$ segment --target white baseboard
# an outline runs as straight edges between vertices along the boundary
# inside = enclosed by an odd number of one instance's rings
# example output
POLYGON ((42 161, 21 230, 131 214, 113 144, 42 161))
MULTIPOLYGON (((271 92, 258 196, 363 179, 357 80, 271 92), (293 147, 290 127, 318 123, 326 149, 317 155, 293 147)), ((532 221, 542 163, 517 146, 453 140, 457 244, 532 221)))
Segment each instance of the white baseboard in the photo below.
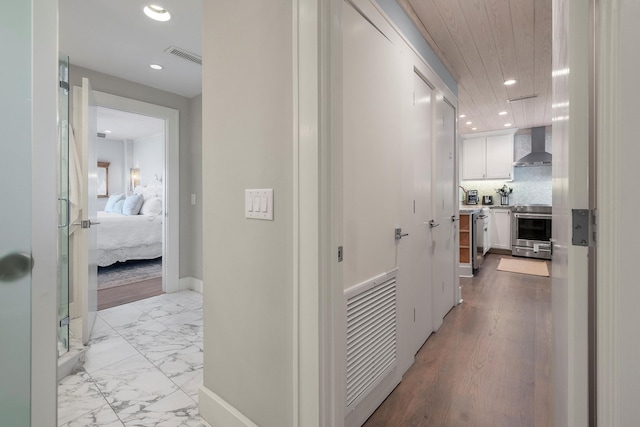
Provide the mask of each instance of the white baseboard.
POLYGON ((202 294, 203 292, 203 281, 189 276, 190 277, 179 278, 179 291, 184 290, 192 290, 202 294))
POLYGON ((204 420, 214 426, 237 427, 259 427, 239 411, 215 393, 207 388, 202 384, 199 389, 199 413, 204 420))

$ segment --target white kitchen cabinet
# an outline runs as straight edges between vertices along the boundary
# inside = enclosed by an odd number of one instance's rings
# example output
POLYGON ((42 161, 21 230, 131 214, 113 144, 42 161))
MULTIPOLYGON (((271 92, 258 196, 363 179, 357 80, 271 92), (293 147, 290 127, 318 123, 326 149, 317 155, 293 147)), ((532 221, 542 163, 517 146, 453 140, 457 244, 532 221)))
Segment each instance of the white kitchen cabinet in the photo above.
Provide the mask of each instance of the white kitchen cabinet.
POLYGON ((511 227, 512 213, 510 208, 492 208, 491 223, 490 229, 491 233, 491 249, 498 249, 511 250, 512 246, 511 239, 511 227))
POLYGON ((462 180, 502 179, 513 180, 513 166, 514 140, 515 128, 498 133, 489 133, 473 134, 471 138, 463 137, 462 144, 462 180))
POLYGON ((486 138, 486 179, 513 179, 514 145, 514 140, 513 135, 499 135, 486 138))
POLYGON ((486 138, 476 138, 464 139, 462 142, 462 180, 468 180, 485 179, 486 175, 486 138))

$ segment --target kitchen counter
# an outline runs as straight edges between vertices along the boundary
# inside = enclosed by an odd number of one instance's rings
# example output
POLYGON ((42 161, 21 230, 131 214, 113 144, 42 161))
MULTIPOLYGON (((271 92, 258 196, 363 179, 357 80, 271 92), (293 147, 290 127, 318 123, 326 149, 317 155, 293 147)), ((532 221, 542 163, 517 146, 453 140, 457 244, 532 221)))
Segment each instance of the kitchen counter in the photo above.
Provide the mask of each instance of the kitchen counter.
POLYGON ((512 209, 513 206, 511 205, 492 205, 488 206, 485 206, 493 209, 512 209))
POLYGON ((478 213, 482 210, 483 206, 481 205, 460 205, 459 208, 459 212, 462 214, 469 214, 478 213))

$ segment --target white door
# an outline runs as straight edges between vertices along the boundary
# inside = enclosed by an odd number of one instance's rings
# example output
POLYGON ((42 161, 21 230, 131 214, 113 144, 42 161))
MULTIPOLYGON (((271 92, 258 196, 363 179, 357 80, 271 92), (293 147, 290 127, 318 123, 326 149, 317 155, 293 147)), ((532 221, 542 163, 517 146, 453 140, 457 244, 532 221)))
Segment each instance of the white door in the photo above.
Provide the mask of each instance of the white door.
POLYGON ((77 317, 71 321, 72 330, 76 336, 81 337, 83 344, 88 341, 97 311, 97 231, 95 227, 99 224, 97 220, 97 161, 96 152, 97 126, 97 105, 88 79, 83 78, 82 87, 74 87, 74 122, 76 145, 81 161, 81 172, 79 177, 81 181, 79 202, 80 206, 80 214, 71 231, 72 246, 71 250, 73 261, 73 285, 74 313, 71 315, 77 317))
POLYGON ((432 229, 433 249, 433 299, 434 303, 433 320, 435 330, 441 326, 444 317, 455 304, 455 289, 457 270, 455 264, 457 245, 457 223, 452 220, 455 213, 455 207, 454 203, 456 191, 455 168, 455 109, 439 94, 436 100, 436 116, 434 124, 435 136, 433 162, 433 205, 434 219, 438 226, 432 229))
POLYGON ((411 351, 415 354, 433 331, 432 316, 431 271, 431 240, 428 222, 431 218, 431 135, 432 131, 431 120, 432 112, 431 89, 420 76, 414 73, 413 83, 414 89, 414 105, 409 137, 405 140, 407 145, 403 150, 403 172, 402 230, 410 235, 400 241, 400 249, 399 266, 403 281, 409 288, 413 321, 410 342, 411 351))
POLYGON ((0 145, 0 195, 2 202, 0 215, 0 339, 0 426, 30 426, 31 394, 30 380, 31 360, 31 160, 32 121, 31 88, 31 28, 31 3, 20 0, 11 0, 3 3, 3 12, 0 16, 0 39, 12 41, 4 44, 4 64, 0 69, 0 80, 4 82, 0 99, 0 115, 2 119, 2 141, 0 145))
POLYGON ((569 12, 569 2, 561 1, 554 4, 554 47, 553 70, 572 70, 566 75, 553 77, 553 103, 562 107, 553 109, 552 147, 553 161, 553 210, 552 233, 554 241, 553 251, 551 296, 554 338, 554 406, 555 426, 589 426, 588 309, 588 269, 589 255, 587 247, 572 245, 571 208, 585 209, 589 208, 589 182, 594 183, 589 174, 589 123, 597 119, 589 115, 590 94, 588 85, 590 24, 589 19, 589 2, 570 2, 571 18, 569 12))

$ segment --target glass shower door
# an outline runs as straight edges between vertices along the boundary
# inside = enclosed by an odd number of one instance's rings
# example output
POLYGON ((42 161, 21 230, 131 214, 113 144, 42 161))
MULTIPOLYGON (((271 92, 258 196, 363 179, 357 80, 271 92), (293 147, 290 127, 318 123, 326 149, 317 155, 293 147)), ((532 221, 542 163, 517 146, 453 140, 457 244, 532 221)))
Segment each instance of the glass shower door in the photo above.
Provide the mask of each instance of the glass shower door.
POLYGON ((70 130, 69 119, 69 61, 67 56, 61 56, 59 60, 58 118, 58 244, 58 356, 65 354, 69 349, 69 239, 70 217, 69 171, 69 134, 70 130))
POLYGON ((0 212, 0 326, 0 426, 10 426, 21 427, 30 425, 31 403, 31 272, 32 265, 31 196, 32 178, 32 62, 30 53, 32 40, 32 2, 21 0, 10 0, 3 3, 3 9, 0 15, 0 38, 3 42, 3 65, 0 69, 0 80, 3 84, 0 100, 0 116, 2 120, 2 139, 0 143, 0 197, 2 205, 0 212))

